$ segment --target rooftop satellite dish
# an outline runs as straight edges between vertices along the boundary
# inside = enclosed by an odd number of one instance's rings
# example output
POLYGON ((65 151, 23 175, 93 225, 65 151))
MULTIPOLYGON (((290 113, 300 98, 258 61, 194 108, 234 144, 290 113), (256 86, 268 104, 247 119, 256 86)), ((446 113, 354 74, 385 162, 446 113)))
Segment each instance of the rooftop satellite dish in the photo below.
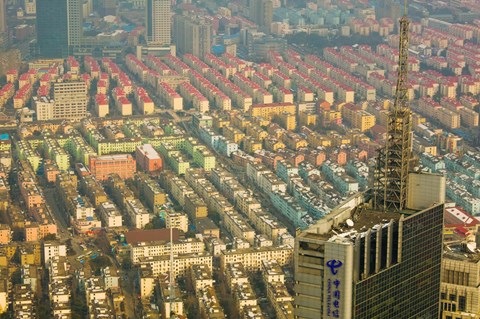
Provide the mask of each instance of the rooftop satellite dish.
POLYGON ((353 227, 354 226, 354 222, 350 219, 348 219, 347 218, 346 223, 349 227, 353 227))
POLYGON ((468 252, 473 253, 475 253, 476 247, 476 243, 474 242, 468 242, 466 246, 466 247, 468 250, 468 252))

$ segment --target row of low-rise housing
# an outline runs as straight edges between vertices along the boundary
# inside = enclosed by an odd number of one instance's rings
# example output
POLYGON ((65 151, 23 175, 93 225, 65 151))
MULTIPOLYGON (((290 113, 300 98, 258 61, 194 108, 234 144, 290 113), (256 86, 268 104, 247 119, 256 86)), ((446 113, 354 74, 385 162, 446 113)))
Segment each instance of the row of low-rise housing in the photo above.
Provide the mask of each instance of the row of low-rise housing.
MULTIPOLYGON (((25 212, 21 211, 23 222, 13 227, 22 227, 26 241, 35 241, 43 238, 49 234, 57 234, 57 227, 51 213, 51 209, 47 204, 43 193, 40 188, 36 177, 27 162, 21 160, 20 162, 23 169, 18 172, 17 181, 20 191, 20 196, 22 197, 26 210, 25 212)), ((12 210, 11 215, 16 215, 12 210)))
POLYGON ((450 153, 443 156, 436 156, 426 153, 421 154, 420 161, 425 168, 434 173, 446 173, 447 177, 446 191, 449 198, 463 208, 469 213, 477 216, 480 212, 480 201, 478 197, 480 190, 480 168, 478 162, 478 156, 472 152, 468 152, 461 157, 450 153))
POLYGON ((190 75, 190 80, 193 85, 203 94, 209 99, 211 105, 213 105, 218 109, 223 111, 227 111, 231 110, 232 104, 231 99, 216 86, 214 85, 201 74, 191 70, 190 75))
POLYGON ((296 227, 304 228, 310 223, 313 222, 313 218, 303 209, 299 206, 296 200, 287 193, 287 185, 276 176, 271 170, 260 164, 248 163, 247 166, 247 177, 269 197, 272 204, 276 209, 279 212, 283 215, 296 227))
POLYGON ((79 194, 77 190, 77 179, 75 175, 65 173, 58 176, 56 182, 56 188, 60 203, 69 215, 70 220, 72 224, 72 228, 74 228, 77 233, 88 233, 97 230, 101 228, 101 222, 97 217, 95 213, 95 207, 91 204, 89 199, 79 194))
POLYGON ((210 211, 218 213, 223 221, 224 226, 230 234, 234 237, 240 238, 247 241, 252 245, 254 244, 255 232, 253 228, 248 224, 243 216, 230 204, 226 198, 219 194, 215 186, 206 179, 203 172, 198 170, 189 170, 187 173, 186 179, 192 187, 205 201, 210 211))
POLYGON ((162 183, 167 191, 178 203, 184 207, 185 211, 188 215, 193 221, 198 220, 196 219, 207 217, 208 212, 207 205, 200 197, 185 180, 181 177, 175 176, 171 173, 163 172, 161 178, 162 183))
POLYGON ((286 319, 293 319, 293 298, 288 291, 285 285, 285 275, 282 268, 277 262, 273 260, 272 261, 264 260, 262 266, 262 276, 266 286, 267 294, 267 298, 269 302, 273 307, 277 318, 286 319))
POLYGON ((263 207, 253 194, 251 191, 245 189, 236 179, 232 174, 222 169, 218 168, 211 171, 210 178, 212 182, 229 201, 243 214, 247 216, 249 221, 251 221, 257 231, 258 232, 266 236, 274 243, 293 244, 292 238, 285 226, 263 207))
POLYGON ((242 110, 248 111, 253 103, 253 98, 242 90, 235 84, 230 81, 223 75, 219 72, 213 69, 209 69, 205 75, 206 79, 213 83, 213 84, 217 86, 230 98, 233 103, 233 105, 242 110))

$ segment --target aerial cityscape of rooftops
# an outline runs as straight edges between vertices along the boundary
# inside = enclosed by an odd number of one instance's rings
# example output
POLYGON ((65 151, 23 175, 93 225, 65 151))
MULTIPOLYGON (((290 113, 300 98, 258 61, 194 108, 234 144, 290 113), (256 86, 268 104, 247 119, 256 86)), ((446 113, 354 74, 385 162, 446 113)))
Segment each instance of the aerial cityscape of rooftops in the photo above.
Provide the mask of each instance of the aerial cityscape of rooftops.
POLYGON ((374 319, 480 319, 480 0, 193 0, 0 0, 0 319, 171 319, 374 319))

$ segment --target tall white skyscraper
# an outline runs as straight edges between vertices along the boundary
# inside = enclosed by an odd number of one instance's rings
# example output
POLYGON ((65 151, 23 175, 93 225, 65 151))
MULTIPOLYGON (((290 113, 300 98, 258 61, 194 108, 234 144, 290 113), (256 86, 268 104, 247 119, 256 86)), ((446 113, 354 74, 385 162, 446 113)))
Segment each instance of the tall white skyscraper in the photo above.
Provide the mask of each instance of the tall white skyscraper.
POLYGON ((147 43, 155 45, 171 45, 171 0, 147 0, 146 13, 147 43))

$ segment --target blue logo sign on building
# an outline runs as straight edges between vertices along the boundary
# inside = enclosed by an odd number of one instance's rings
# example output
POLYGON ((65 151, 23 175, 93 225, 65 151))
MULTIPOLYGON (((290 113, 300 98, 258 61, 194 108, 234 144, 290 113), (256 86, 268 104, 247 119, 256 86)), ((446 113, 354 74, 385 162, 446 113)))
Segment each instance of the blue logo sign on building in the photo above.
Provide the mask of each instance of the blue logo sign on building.
POLYGON ((332 279, 328 279, 327 286, 327 315, 334 318, 340 318, 340 307, 341 293, 339 289, 342 282, 337 278, 336 278, 339 270, 343 265, 343 261, 333 259, 326 262, 326 266, 330 272, 331 276, 336 277, 332 279))

